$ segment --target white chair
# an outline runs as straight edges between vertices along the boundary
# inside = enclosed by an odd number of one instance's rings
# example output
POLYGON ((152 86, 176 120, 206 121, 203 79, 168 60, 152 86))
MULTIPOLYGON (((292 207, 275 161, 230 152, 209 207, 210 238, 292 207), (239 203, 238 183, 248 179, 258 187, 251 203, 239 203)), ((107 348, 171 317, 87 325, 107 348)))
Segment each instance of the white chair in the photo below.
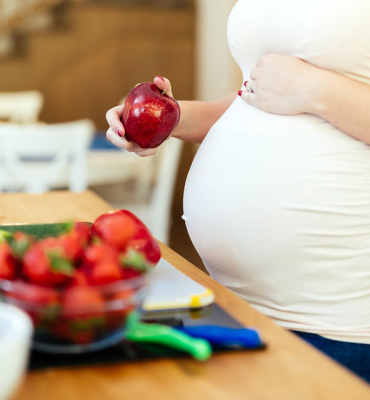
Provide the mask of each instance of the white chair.
POLYGON ((0 92, 0 120, 3 120, 14 123, 35 123, 39 120, 39 116, 42 109, 44 100, 41 92, 35 90, 35 91, 6 92, 0 92))
POLYGON ((139 159, 135 174, 132 179, 131 185, 126 183, 92 187, 93 190, 107 201, 116 209, 127 209, 131 211, 136 215, 148 226, 155 238, 168 245, 171 225, 171 209, 177 175, 183 142, 175 138, 171 138, 163 143, 159 148, 156 155, 139 159))
POLYGON ((24 191, 32 193, 41 193, 63 185, 63 177, 68 176, 67 183, 68 189, 77 193, 87 189, 87 154, 91 140, 95 130, 94 124, 89 120, 80 120, 66 123, 22 125, 23 124, 0 124, 0 191, 24 191))

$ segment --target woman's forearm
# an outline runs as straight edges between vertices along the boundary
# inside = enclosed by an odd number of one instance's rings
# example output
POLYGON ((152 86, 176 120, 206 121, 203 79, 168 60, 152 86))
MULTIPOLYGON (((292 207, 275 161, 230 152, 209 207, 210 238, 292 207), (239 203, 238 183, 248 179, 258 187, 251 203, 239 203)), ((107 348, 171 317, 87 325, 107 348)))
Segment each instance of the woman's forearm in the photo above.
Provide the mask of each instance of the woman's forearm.
POLYGON ((225 97, 216 101, 179 101, 181 112, 181 117, 179 123, 172 136, 188 142, 201 143, 214 123, 218 120, 231 104, 237 96, 236 92, 225 97))
POLYGON ((310 91, 307 103, 307 112, 313 114, 317 115, 328 121, 346 133, 370 145, 370 86, 330 71, 318 70, 316 82, 314 86, 310 91))

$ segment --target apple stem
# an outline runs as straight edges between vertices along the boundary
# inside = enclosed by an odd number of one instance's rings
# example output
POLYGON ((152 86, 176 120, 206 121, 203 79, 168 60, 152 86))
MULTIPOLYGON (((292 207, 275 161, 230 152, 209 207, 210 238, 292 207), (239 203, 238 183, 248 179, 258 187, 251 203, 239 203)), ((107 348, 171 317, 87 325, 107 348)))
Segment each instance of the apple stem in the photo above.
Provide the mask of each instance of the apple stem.
POLYGON ((161 95, 163 95, 167 93, 167 89, 163 89, 161 95))

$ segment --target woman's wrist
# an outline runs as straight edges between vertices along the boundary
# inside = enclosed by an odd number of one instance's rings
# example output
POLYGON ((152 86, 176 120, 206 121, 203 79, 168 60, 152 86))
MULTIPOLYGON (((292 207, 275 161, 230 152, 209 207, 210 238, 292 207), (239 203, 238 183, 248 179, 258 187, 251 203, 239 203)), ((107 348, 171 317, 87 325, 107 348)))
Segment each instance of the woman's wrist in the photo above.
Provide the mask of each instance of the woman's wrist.
POLYGON ((370 105, 370 86, 366 84, 334 72, 318 69, 319 73, 315 77, 315 82, 311 89, 305 108, 306 113, 317 115, 351 136, 370 145, 370 133, 369 129, 370 123, 370 115, 369 111, 370 105))
POLYGON ((181 114, 179 124, 172 134, 173 137, 190 142, 201 143, 214 123, 217 121, 230 105, 232 100, 231 99, 237 97, 234 94, 232 97, 228 96, 223 99, 215 101, 199 101, 195 100, 187 101, 178 101, 180 106, 181 114))
POLYGON ((303 103, 302 108, 305 113, 312 114, 319 116, 324 112, 326 105, 326 93, 327 87, 326 85, 325 74, 327 71, 320 69, 314 66, 309 72, 311 73, 306 77, 305 82, 304 90, 303 103))
POLYGON ((180 119, 178 124, 176 128, 172 134, 173 137, 186 141, 193 142, 198 142, 197 138, 193 137, 194 135, 194 129, 192 121, 194 120, 194 113, 197 111, 194 107, 194 102, 190 101, 183 100, 178 102, 180 107, 180 119))
POLYGON ((305 106, 305 112, 316 115, 330 121, 333 114, 336 115, 340 114, 346 106, 347 100, 352 94, 354 94, 358 86, 363 86, 361 83, 334 72, 317 68, 315 68, 315 73, 310 81, 310 86, 305 106), (347 99, 343 99, 346 95, 347 99))

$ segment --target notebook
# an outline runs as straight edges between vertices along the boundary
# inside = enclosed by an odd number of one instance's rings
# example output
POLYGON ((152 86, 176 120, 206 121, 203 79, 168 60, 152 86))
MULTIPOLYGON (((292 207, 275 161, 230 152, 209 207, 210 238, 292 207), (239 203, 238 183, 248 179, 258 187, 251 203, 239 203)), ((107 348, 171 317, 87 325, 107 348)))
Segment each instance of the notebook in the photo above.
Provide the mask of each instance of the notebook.
POLYGON ((214 294, 211 290, 196 282, 181 272, 162 258, 154 269, 151 276, 147 294, 144 301, 143 309, 147 311, 177 309, 191 309, 203 307, 209 305, 214 302, 214 294))

